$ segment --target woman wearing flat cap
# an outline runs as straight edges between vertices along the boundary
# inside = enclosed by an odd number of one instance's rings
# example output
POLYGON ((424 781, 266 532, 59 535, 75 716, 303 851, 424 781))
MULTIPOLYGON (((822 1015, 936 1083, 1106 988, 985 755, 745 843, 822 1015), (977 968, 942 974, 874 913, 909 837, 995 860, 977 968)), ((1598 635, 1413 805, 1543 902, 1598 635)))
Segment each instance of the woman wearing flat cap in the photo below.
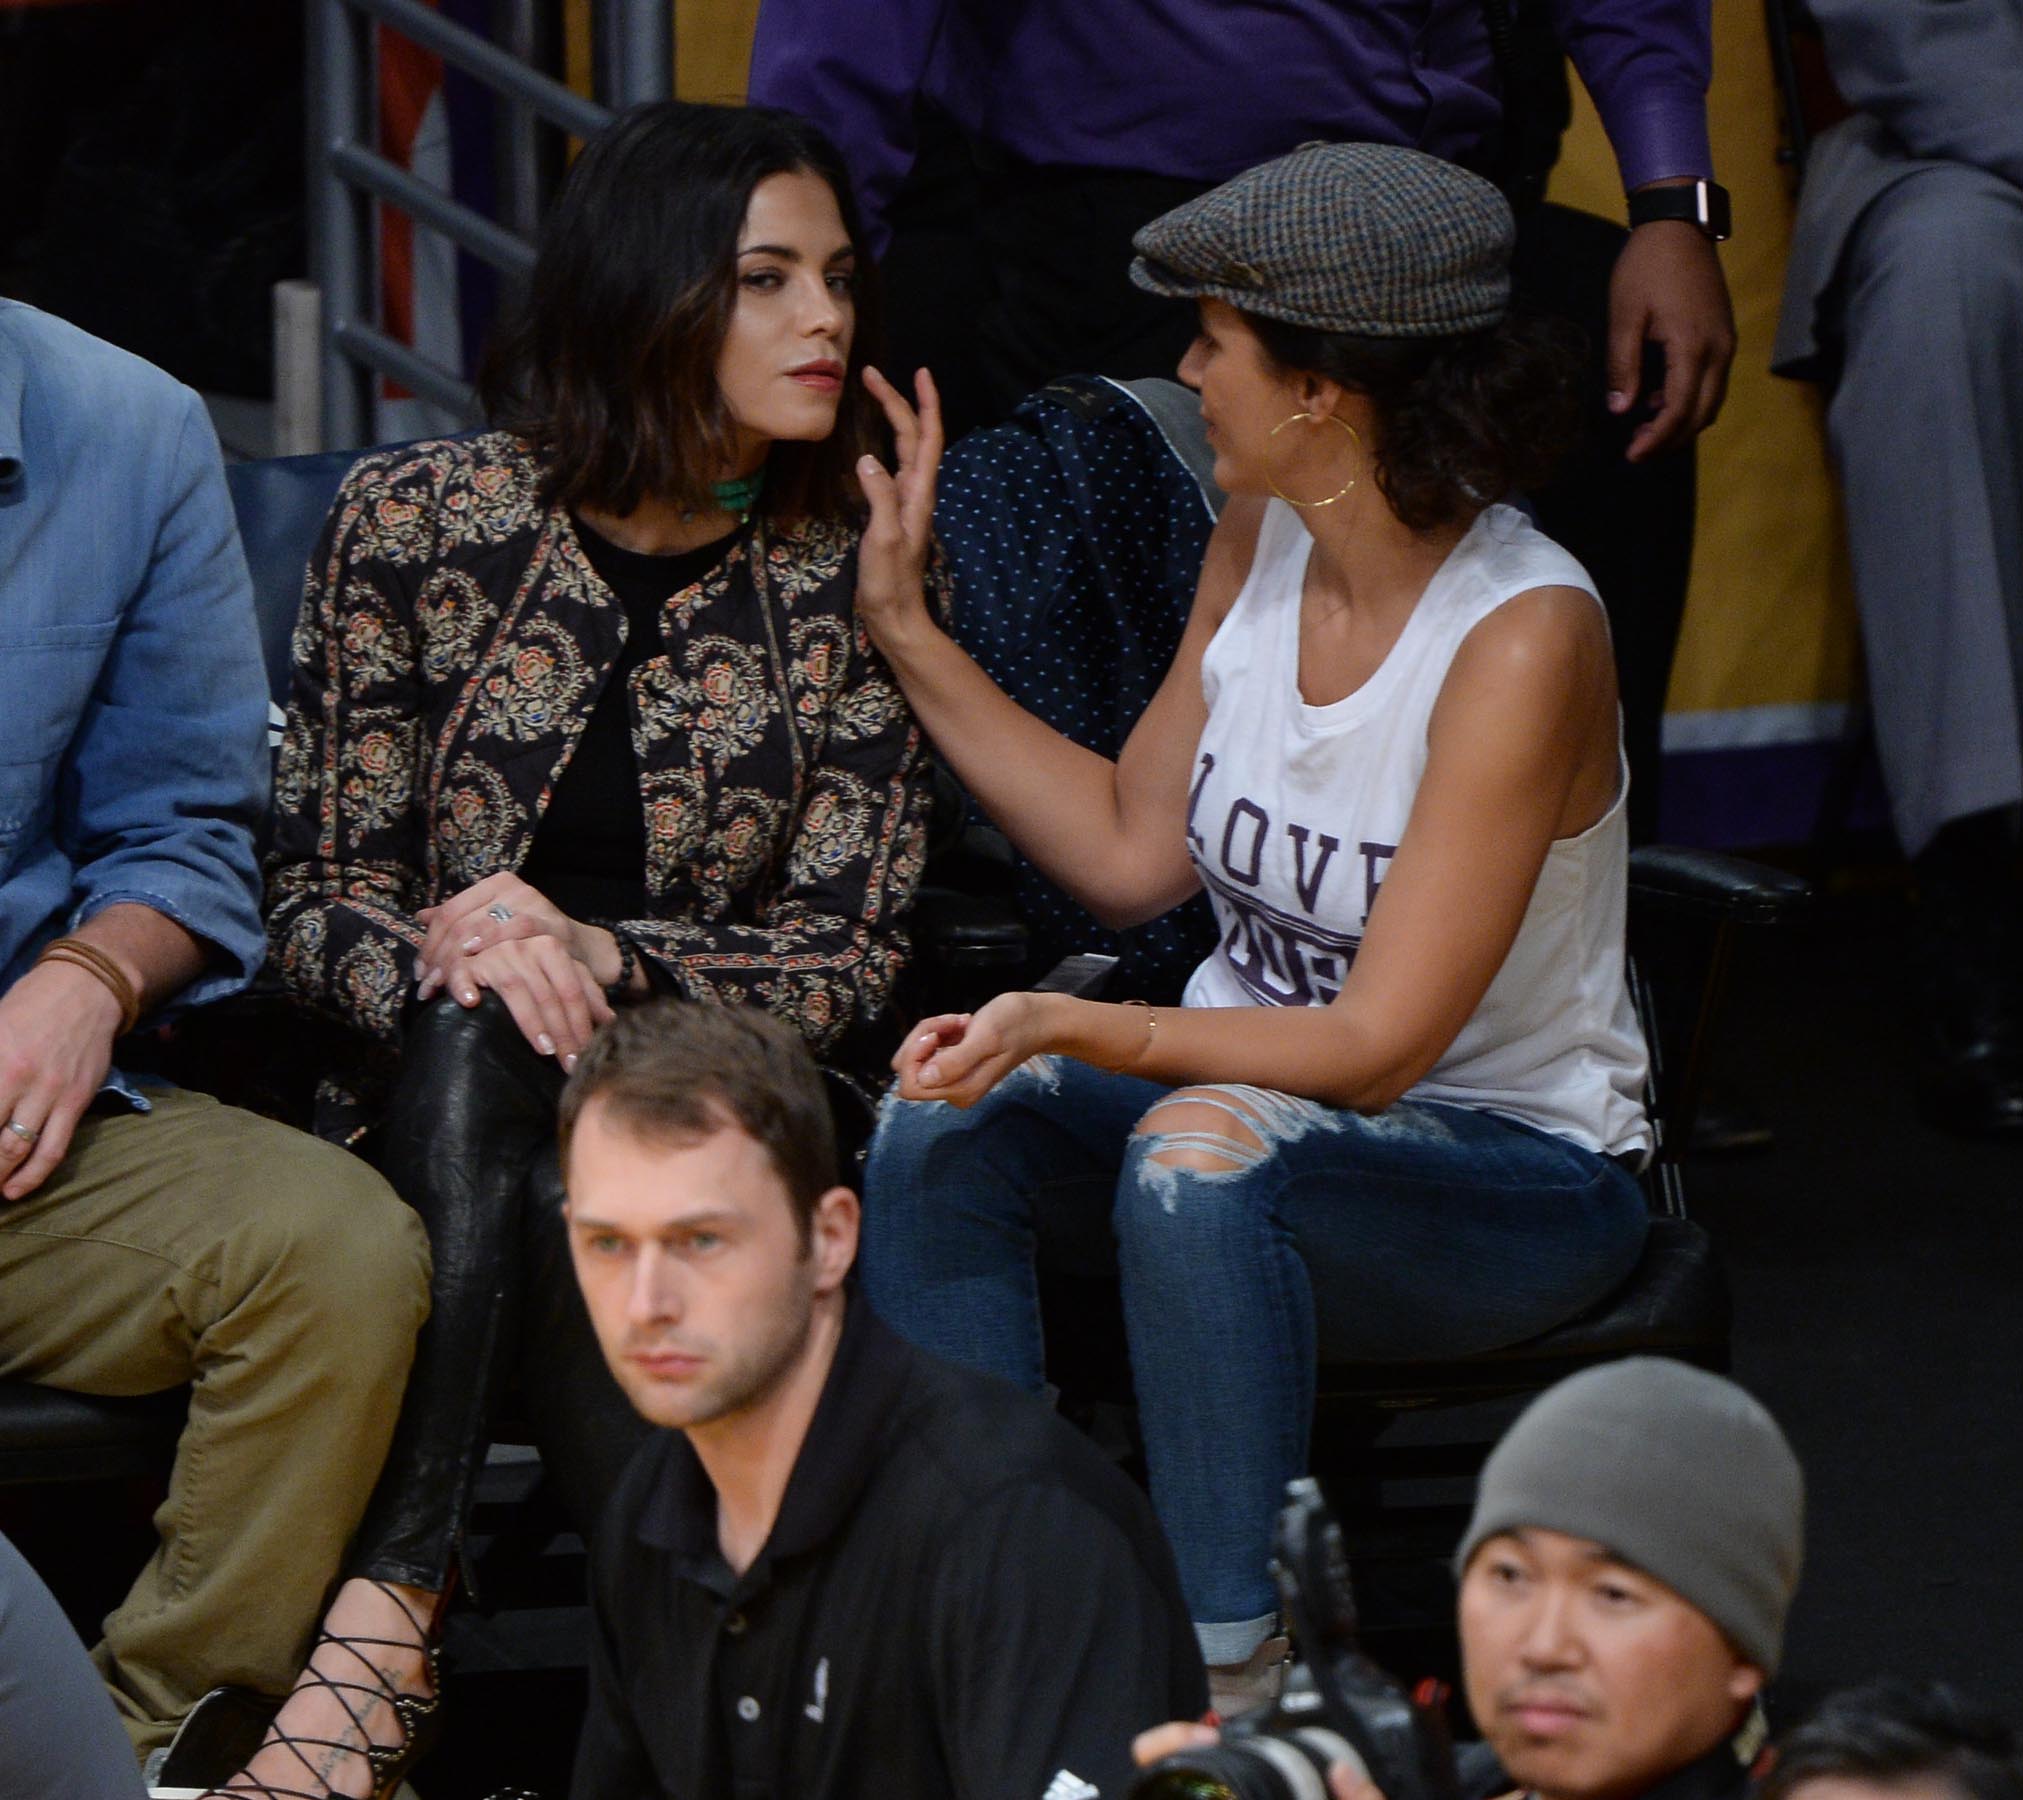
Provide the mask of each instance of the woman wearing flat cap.
MULTIPOLYGON (((1542 479, 1574 413, 1566 351, 1506 317, 1513 224, 1500 193, 1480 179, 1409 149, 1315 145, 1249 172, 1141 231, 1134 281, 1199 303, 1200 331, 1178 372, 1199 394, 1225 508, 1175 663, 1115 764, 1076 746, 1019 709, 944 635, 917 586, 859 588, 858 608, 942 755, 1022 851, 1107 924, 1137 924, 1206 887, 1221 933, 1175 1009, 1015 992, 910 1033, 868 1166, 864 1276, 873 1305, 922 1345, 1038 1389, 1044 1380, 1035 1263, 1119 1272, 1151 1483, 1222 1700, 1236 1704, 1268 1682, 1275 1602, 1266 1556, 1285 1481, 1303 1469, 1315 1361, 1408 1359, 1480 1352, 1541 1333, 1605 1296, 1636 1264, 1647 1215, 1634 1175, 1653 1142, 1641 1101, 1647 1056, 1625 989, 1626 778, 1605 616, 1584 570, 1505 501, 1542 479)), ((931 395, 903 450, 916 480, 940 451, 931 395)))

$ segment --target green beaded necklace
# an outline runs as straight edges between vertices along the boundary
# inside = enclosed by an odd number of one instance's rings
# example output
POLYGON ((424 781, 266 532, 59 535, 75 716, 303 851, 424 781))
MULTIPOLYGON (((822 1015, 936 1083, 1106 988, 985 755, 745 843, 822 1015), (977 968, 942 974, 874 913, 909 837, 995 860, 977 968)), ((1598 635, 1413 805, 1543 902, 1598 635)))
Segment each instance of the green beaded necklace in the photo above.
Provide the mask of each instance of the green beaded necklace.
POLYGON ((713 498, 720 509, 734 516, 741 525, 746 521, 755 507, 765 485, 765 468, 762 464, 751 476, 715 483, 712 489, 713 498))

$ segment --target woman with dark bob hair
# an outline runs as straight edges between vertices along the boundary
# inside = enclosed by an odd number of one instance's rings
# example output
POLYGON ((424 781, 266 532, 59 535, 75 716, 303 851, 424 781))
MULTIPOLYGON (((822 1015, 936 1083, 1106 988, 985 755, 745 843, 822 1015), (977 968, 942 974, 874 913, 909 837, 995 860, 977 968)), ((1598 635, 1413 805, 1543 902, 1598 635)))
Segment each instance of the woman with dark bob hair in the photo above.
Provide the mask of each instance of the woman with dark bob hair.
POLYGON ((603 1364, 569 1268, 552 1143, 564 1075, 611 1009, 659 992, 767 1008, 822 1051, 885 1005, 906 948, 901 924, 922 864, 927 793, 918 728, 853 614, 858 583, 928 585, 930 483, 867 457, 882 426, 864 377, 876 316, 848 182, 833 146, 805 121, 773 110, 667 104, 637 108, 582 150, 546 223, 525 307, 486 375, 495 431, 367 455, 347 475, 309 569, 278 788, 268 921, 275 965, 296 997, 352 1026, 363 1055, 323 1086, 318 1126, 353 1143, 384 1125, 384 1171, 427 1222, 435 1254, 433 1303, 386 1466, 304 1674, 234 1792, 360 1795, 392 1791, 437 1703, 433 1641, 497 1393, 509 1383, 577 1523, 588 1528, 643 1429, 603 1364), (863 542, 863 484, 875 481, 883 510, 876 544, 863 542))
MULTIPOLYGON (((1316 1359, 1406 1359, 1481 1351, 1538 1334, 1606 1295, 1636 1264, 1647 1220, 1635 1173, 1652 1142, 1642 1103, 1646 1055, 1624 984, 1625 782, 1608 628, 1586 574, 1503 499, 1539 478, 1572 429, 1568 352, 1506 317, 1513 219, 1493 186, 1416 151, 1348 144, 1310 147, 1252 171, 1147 226, 1131 274, 1143 287, 1199 301, 1199 333, 1179 372, 1200 395, 1223 511, 1175 663, 1114 765, 1058 736, 1007 700, 941 631, 918 588, 860 590, 860 610, 939 751, 1025 854, 1106 924, 1145 921, 1205 886, 1221 932, 1176 1009, 1016 992, 909 1033, 866 1174, 864 1280, 871 1303, 920 1344, 1037 1389, 1044 1379, 1036 1264, 1119 1279, 1151 1484, 1224 1711, 1261 1697, 1277 1676, 1269 1542, 1286 1481, 1303 1470, 1316 1359)), ((901 435, 904 466, 931 466, 939 448, 932 409, 901 435)))

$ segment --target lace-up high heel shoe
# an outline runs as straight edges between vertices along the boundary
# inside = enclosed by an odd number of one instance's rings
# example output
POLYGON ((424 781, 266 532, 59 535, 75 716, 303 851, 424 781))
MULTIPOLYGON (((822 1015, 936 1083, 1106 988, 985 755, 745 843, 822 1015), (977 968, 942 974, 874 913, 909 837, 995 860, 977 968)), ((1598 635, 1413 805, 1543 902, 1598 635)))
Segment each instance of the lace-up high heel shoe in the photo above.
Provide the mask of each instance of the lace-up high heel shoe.
POLYGON ((310 1688, 326 1690, 350 1723, 338 1737, 308 1735, 290 1730, 275 1718, 256 1754, 273 1764, 275 1750, 286 1752, 288 1767, 279 1779, 257 1779, 245 1771, 207 1793, 206 1800, 343 1800, 347 1789, 336 1782, 347 1764, 362 1760, 370 1774, 369 1800, 389 1800, 414 1762, 431 1746, 440 1726, 441 1671, 432 1620, 422 1618, 387 1583, 373 1582, 413 1627, 404 1640, 320 1631, 290 1701, 310 1688), (419 1696, 397 1686, 378 1665, 373 1652, 421 1653, 431 1692, 419 1696), (402 1733, 396 1742, 376 1742, 373 1733, 388 1712, 402 1733))

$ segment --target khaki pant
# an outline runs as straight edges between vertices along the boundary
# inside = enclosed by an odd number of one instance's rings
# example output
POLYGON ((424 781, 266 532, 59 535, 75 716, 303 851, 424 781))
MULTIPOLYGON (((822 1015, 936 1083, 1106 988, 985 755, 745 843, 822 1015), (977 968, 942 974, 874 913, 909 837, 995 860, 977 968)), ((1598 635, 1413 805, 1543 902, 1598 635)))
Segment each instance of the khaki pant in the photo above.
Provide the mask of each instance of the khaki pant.
POLYGON ((183 1713, 211 1686, 230 1682, 281 1695, 299 1671, 344 1549, 379 1472, 427 1301, 428 1251, 420 1222, 367 1165, 328 1144, 193 1093, 151 1088, 154 1112, 88 1117, 52 1180, 20 1204, 0 1205, 0 1375, 98 1395, 132 1395, 194 1383, 189 1416, 156 1525, 160 1544, 125 1600, 107 1619, 94 1657, 141 1752, 167 1741, 183 1713))

